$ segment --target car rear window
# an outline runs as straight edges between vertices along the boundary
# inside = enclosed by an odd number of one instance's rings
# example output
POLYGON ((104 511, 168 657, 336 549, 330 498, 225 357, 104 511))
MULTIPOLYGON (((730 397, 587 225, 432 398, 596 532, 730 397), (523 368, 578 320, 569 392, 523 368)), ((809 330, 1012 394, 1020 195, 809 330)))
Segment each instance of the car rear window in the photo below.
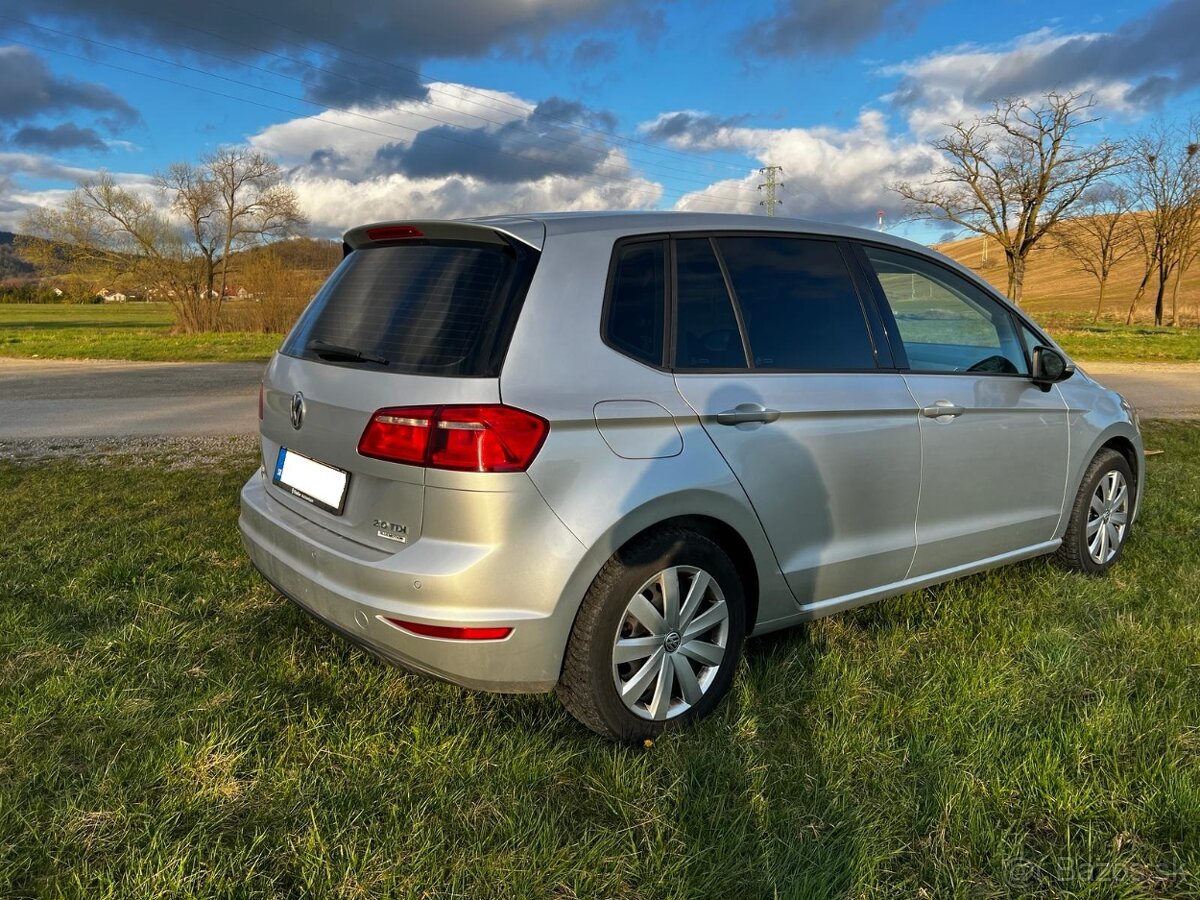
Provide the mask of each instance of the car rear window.
POLYGON ((364 248, 350 253, 317 294, 285 342, 282 351, 285 355, 405 373, 468 377, 497 377, 536 261, 536 252, 495 244, 408 242, 402 244, 364 248), (361 360, 327 352, 331 346, 361 354, 361 360))

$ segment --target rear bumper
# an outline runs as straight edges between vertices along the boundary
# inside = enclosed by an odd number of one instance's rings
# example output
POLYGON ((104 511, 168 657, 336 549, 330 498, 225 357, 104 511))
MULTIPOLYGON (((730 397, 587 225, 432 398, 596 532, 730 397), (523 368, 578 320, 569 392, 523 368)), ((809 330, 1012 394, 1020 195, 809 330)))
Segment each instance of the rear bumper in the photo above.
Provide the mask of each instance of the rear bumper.
POLYGON ((242 489, 239 525, 243 542, 254 566, 283 596, 349 640, 395 666, 475 689, 499 692, 538 692, 552 689, 558 679, 564 650, 578 603, 562 602, 563 590, 583 555, 583 548, 548 509, 541 521, 524 523, 510 541, 492 546, 453 543, 424 536, 392 555, 349 541, 297 515, 269 497, 262 474, 256 472, 242 489), (460 641, 418 636, 382 621, 384 616, 433 625, 507 626, 514 630, 501 641, 460 641))

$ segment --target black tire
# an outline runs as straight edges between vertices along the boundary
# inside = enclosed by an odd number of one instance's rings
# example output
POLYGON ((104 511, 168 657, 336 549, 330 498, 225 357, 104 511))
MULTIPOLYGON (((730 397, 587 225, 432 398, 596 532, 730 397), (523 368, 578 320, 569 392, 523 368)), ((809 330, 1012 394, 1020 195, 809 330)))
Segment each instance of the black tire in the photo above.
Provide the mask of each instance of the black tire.
POLYGON ((678 728, 709 714, 728 691, 740 657, 745 633, 745 605, 743 588, 734 563, 718 545, 702 535, 680 528, 666 527, 636 538, 612 556, 597 575, 584 597, 568 642, 557 694, 566 709, 588 728, 615 741, 638 742, 656 737, 668 728, 678 728), (694 567, 708 574, 717 585, 728 611, 724 654, 706 690, 691 707, 664 720, 645 719, 624 705, 614 679, 613 652, 618 632, 628 621, 627 606, 642 587, 659 573, 676 566, 694 567))
POLYGON ((1132 514, 1136 501, 1136 484, 1128 461, 1118 452, 1105 448, 1099 452, 1085 471, 1079 490, 1070 510, 1067 528, 1062 543, 1053 558, 1058 565, 1066 569, 1091 575, 1100 575, 1107 571, 1121 559, 1132 527, 1132 514), (1106 562, 1098 562, 1089 550, 1087 531, 1092 498, 1110 472, 1118 472, 1125 481, 1128 492, 1127 521, 1115 552, 1106 562))

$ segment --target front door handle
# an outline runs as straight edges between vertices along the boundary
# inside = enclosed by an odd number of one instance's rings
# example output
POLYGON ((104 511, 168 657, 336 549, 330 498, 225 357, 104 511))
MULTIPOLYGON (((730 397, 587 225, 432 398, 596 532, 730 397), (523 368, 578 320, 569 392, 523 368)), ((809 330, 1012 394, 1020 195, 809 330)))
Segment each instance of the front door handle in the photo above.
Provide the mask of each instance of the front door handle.
POLYGON ((776 421, 781 415, 780 411, 768 408, 756 403, 741 403, 731 410, 724 411, 717 414, 716 419, 719 424, 726 425, 737 425, 747 423, 770 423, 776 421))
POLYGON ((961 415, 965 412, 964 408, 953 403, 947 400, 938 400, 932 405, 921 408, 921 414, 925 417, 939 419, 945 418, 950 419, 961 415))

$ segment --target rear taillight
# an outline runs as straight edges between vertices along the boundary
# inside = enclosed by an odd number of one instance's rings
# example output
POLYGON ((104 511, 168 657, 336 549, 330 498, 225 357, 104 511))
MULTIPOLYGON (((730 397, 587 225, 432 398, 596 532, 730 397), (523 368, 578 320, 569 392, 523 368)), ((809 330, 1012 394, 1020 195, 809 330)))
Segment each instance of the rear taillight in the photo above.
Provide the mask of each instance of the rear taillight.
POLYGON ((452 640, 501 640, 509 636, 513 631, 512 627, 494 626, 477 627, 467 626, 443 626, 405 621, 389 617, 383 617, 388 624, 417 635, 452 640))
POLYGON ((549 424, 539 416, 513 407, 491 404, 391 408, 381 409, 373 414, 358 444, 360 455, 389 461, 440 469, 481 472, 514 472, 526 470, 539 451, 549 430, 549 424))
POLYGON ((265 389, 264 384, 260 381, 260 389, 258 397, 258 418, 261 422, 264 418, 264 397, 265 389))

